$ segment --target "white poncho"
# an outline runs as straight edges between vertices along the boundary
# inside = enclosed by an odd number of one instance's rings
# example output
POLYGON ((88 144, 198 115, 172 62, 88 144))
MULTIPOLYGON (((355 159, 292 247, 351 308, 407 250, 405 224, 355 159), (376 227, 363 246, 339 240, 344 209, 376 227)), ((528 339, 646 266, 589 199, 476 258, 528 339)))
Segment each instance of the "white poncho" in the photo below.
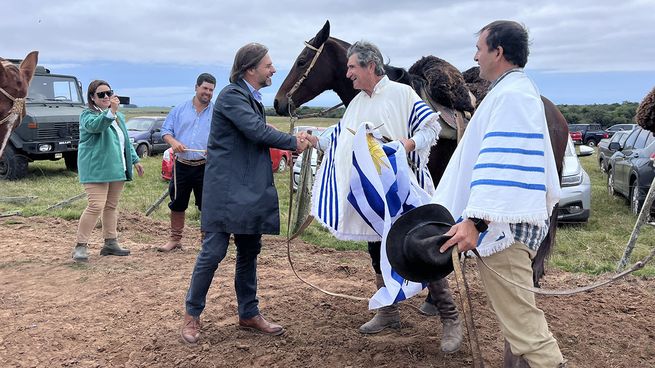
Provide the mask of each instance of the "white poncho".
POLYGON ((543 105, 538 91, 532 82, 521 70, 508 73, 486 96, 476 111, 466 130, 462 140, 455 151, 433 196, 432 202, 445 206, 455 218, 475 217, 490 220, 489 229, 480 235, 477 249, 482 256, 487 256, 509 247, 515 241, 508 224, 515 223, 529 223, 542 226, 550 215, 560 196, 559 180, 550 141, 543 105))
MULTIPOLYGON (((353 144, 354 134, 363 122, 369 122, 375 126, 380 134, 393 140, 412 137, 415 133, 429 125, 438 135, 440 128, 437 121, 438 116, 409 86, 391 81, 385 76, 375 87, 371 96, 362 91, 352 100, 332 136, 330 146, 324 153, 323 161, 317 172, 312 195, 312 215, 322 224, 329 229, 334 236, 342 240, 380 241, 382 237, 369 226, 347 200, 350 189, 351 170, 353 157, 353 144)), ((409 154, 412 165, 417 168, 410 179, 431 195, 434 190, 432 179, 426 167, 430 150, 429 146, 409 154)))

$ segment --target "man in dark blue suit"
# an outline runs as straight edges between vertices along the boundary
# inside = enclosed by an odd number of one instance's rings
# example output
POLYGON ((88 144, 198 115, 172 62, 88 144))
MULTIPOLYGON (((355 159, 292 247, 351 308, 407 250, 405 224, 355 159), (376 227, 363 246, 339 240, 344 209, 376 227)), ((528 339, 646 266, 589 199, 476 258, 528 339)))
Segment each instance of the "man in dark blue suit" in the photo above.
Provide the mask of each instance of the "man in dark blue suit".
POLYGON ((285 330, 280 325, 269 322, 261 315, 258 307, 256 266, 261 247, 261 234, 279 234, 279 205, 271 167, 270 147, 301 152, 317 139, 304 133, 295 136, 278 131, 266 125, 264 110, 259 89, 271 85, 271 77, 276 71, 265 46, 253 42, 242 47, 236 54, 230 77, 230 84, 221 91, 215 102, 210 133, 207 146, 208 150, 203 189, 203 209, 201 217, 201 228, 206 234, 202 249, 197 258, 186 299, 186 312, 180 335, 186 343, 195 344, 200 337, 200 324, 199 317, 205 306, 206 296, 219 263, 225 258, 231 233, 237 248, 235 282, 240 327, 275 336, 283 334, 285 330))

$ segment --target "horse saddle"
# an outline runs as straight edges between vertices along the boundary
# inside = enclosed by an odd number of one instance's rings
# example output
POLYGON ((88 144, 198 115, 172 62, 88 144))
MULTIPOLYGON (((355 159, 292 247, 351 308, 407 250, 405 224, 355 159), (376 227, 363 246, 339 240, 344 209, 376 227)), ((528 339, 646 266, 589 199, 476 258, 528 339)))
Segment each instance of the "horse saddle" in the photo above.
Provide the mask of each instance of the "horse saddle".
POLYGON ((440 139, 460 140, 470 119, 470 113, 456 110, 445 106, 436 102, 430 95, 425 85, 422 85, 420 89, 420 96, 434 111, 439 112, 441 129, 439 136, 440 139))

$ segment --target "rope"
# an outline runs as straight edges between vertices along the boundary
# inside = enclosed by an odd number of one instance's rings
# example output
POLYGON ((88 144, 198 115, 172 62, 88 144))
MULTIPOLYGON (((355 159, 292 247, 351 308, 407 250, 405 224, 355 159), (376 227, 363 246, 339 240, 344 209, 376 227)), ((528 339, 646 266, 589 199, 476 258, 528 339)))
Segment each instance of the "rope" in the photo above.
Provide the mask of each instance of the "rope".
POLYGON ((0 125, 1 125, 7 122, 15 120, 18 115, 18 117, 22 116, 25 106, 25 98, 17 98, 12 96, 4 89, 0 87, 0 92, 10 100, 12 101, 12 106, 9 111, 7 116, 0 120, 0 125))

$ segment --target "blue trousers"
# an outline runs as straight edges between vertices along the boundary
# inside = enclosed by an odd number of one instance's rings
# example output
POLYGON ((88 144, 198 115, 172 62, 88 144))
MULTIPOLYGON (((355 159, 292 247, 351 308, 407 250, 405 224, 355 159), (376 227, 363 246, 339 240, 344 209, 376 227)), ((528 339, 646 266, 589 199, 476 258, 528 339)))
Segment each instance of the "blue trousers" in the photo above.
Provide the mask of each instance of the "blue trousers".
MULTIPOLYGON (((195 317, 199 317, 205 307, 206 297, 219 264, 226 255, 230 237, 230 233, 214 232, 206 232, 202 248, 197 258, 186 299, 186 312, 195 317)), ((257 293, 257 276, 256 272, 257 262, 257 257, 261 249, 261 234, 247 235, 234 234, 235 244, 237 249, 235 278, 234 282, 238 305, 238 314, 241 319, 248 319, 259 315, 257 293)))

